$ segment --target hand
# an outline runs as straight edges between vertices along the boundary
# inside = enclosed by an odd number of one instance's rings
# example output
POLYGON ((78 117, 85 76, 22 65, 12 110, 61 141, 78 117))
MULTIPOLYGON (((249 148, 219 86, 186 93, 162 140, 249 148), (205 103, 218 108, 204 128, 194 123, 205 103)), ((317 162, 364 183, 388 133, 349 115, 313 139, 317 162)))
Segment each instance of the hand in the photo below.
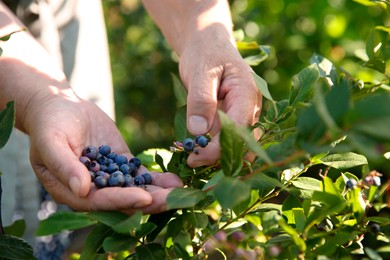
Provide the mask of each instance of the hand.
MULTIPOLYGON (((97 189, 91 181, 88 170, 79 160, 83 148, 88 145, 99 146, 103 144, 109 144, 116 153, 125 155, 129 158, 133 157, 112 120, 92 103, 81 100, 71 94, 61 93, 44 98, 39 97, 31 100, 26 118, 27 128, 31 142, 31 162, 36 175, 49 193, 56 201, 66 204, 76 210, 84 211, 107 210, 118 210, 130 214, 139 209, 147 214, 157 213, 165 210, 166 204, 166 198, 171 188, 182 186, 182 182, 176 175, 169 173, 160 173, 152 172, 153 180, 153 185, 148 185, 146 189, 135 187, 126 188, 114 187, 97 189)), ((143 166, 138 172, 142 173, 146 171, 143 166)))
MULTIPOLYGON (((226 113, 233 121, 239 125, 252 125, 257 122, 261 111, 261 94, 255 84, 252 73, 252 69, 247 65, 236 48, 233 41, 224 27, 217 24, 214 24, 197 33, 189 40, 180 57, 180 72, 181 78, 188 91, 187 104, 187 126, 190 133, 196 135, 209 133, 212 137, 211 141, 206 148, 200 149, 198 154, 192 153, 189 157, 187 163, 192 167, 197 167, 205 165, 212 165, 219 159, 220 155, 219 137, 220 127, 217 115, 217 108, 226 113)), ((249 154, 248 160, 253 158, 249 154)), ((258 139, 258 133, 254 134, 258 139)))

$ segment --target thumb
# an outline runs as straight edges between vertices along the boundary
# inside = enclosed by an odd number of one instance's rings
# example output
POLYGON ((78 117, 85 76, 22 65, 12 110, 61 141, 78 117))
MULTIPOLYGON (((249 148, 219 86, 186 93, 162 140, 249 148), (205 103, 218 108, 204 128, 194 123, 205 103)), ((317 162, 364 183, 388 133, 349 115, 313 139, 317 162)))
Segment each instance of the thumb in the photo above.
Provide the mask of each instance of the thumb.
POLYGON ((32 149, 31 154, 31 161, 38 177, 43 180, 47 179, 43 176, 47 173, 42 169, 47 168, 48 172, 63 184, 71 189, 76 197, 85 197, 89 193, 91 181, 88 170, 80 161, 70 147, 61 142, 54 141, 46 143, 45 149, 40 149, 38 152, 36 149, 32 149))
POLYGON ((189 132, 194 135, 204 134, 209 132, 215 119, 217 107, 217 93, 222 73, 222 70, 205 68, 199 66, 196 70, 192 71, 188 81, 185 82, 188 89, 187 104, 187 127, 189 132))

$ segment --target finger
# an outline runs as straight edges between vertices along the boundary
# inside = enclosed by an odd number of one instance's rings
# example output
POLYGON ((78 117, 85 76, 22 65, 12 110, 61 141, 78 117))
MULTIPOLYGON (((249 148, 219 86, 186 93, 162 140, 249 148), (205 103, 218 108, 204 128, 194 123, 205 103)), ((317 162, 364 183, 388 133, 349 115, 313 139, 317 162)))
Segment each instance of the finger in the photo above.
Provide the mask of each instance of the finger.
MULTIPOLYGON (((43 164, 47 167, 49 174, 54 175, 56 179, 60 181, 63 185, 68 186, 77 197, 85 197, 88 193, 90 189, 90 176, 86 168, 79 160, 79 159, 68 145, 66 138, 60 135, 51 138, 50 141, 43 140, 44 144, 38 143, 32 145, 31 160, 33 168, 37 168, 44 169, 43 164), (43 147, 38 151, 36 147, 43 147), (37 158, 39 153, 39 158, 37 158)), ((41 171, 37 169, 36 173, 39 174, 41 171)))
POLYGON ((163 189, 159 187, 153 186, 147 186, 148 191, 152 197, 153 202, 149 205, 145 207, 138 209, 130 209, 123 211, 125 213, 130 215, 135 213, 135 212, 140 210, 145 214, 155 214, 163 212, 167 210, 167 198, 169 194, 172 189, 163 189))
POLYGON ((152 185, 158 186, 163 188, 167 188, 182 187, 183 183, 181 179, 178 175, 168 172, 163 173, 159 172, 150 172, 144 167, 140 167, 139 172, 138 170, 138 175, 142 175, 142 174, 147 172, 151 174, 152 176, 152 185))
POLYGON ((187 163, 190 167, 194 168, 202 166, 210 165, 214 165, 219 160, 220 156, 220 147, 219 138, 220 134, 219 133, 213 137, 205 148, 198 148, 196 153, 191 153, 187 159, 187 163))
POLYGON ((222 69, 217 67, 211 68, 209 66, 200 64, 184 81, 188 89, 187 102, 187 127, 190 133, 194 135, 205 134, 211 129, 216 114, 217 100, 217 91, 222 74, 222 69))
POLYGON ((65 185, 58 181, 54 175, 50 174, 47 170, 43 170, 42 174, 39 175, 39 179, 46 189, 56 202, 63 203, 76 210, 83 211, 95 211, 100 210, 104 211, 113 210, 120 210, 137 209, 145 207, 152 203, 152 197, 149 192, 142 188, 134 187, 125 188, 119 187, 114 187, 99 189, 92 185, 89 195, 82 198, 78 197, 65 185))

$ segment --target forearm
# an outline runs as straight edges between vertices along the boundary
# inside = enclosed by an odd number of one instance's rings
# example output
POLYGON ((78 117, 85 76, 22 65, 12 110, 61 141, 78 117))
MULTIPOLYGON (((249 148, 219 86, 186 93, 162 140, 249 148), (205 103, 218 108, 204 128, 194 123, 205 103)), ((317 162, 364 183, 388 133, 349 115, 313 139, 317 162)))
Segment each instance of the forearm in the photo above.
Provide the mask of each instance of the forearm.
POLYGON ((0 109, 5 107, 6 103, 11 100, 15 100, 16 110, 16 127, 23 131, 28 132, 28 126, 25 121, 26 116, 30 113, 29 109, 33 100, 37 103, 42 102, 53 96, 61 96, 71 98, 76 98, 69 86, 62 71, 55 63, 41 45, 26 31, 20 31, 23 27, 17 19, 0 2, 0 33, 4 35, 17 31, 12 35, 8 41, 0 42, 0 46, 3 52, 0 58, 0 109))
MULTIPOLYGON (((142 0, 143 4, 156 23, 157 23, 168 42, 175 51, 180 55, 189 41, 194 40, 199 40, 199 36, 215 37, 221 40, 230 42, 235 45, 232 30, 233 26, 228 2, 225 0, 167 0, 163 1, 159 0, 142 0)), ((204 39, 208 41, 213 39, 204 39)))

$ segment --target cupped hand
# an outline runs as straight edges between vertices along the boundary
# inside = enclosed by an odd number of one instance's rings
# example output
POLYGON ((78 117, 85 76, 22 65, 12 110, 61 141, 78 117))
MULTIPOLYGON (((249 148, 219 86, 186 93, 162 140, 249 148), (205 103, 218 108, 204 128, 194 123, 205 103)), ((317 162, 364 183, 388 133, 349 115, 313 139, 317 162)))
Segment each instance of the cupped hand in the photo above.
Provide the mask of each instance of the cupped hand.
POLYGON ((187 102, 187 126, 190 133, 194 135, 211 133, 212 139, 206 148, 199 149, 199 153, 192 153, 189 157, 187 163, 192 167, 197 167, 205 165, 213 165, 220 157, 220 150, 219 139, 220 125, 217 114, 217 109, 220 109, 228 115, 237 125, 242 125, 246 126, 255 124, 258 120, 261 110, 261 94, 256 86, 252 75, 253 71, 245 62, 236 48, 227 31, 221 26, 215 24, 204 30, 197 33, 187 44, 180 56, 180 62, 179 66, 181 78, 188 91, 187 102))
MULTIPOLYGON (((125 155, 129 158, 133 157, 113 121, 94 104, 80 99, 73 95, 56 94, 41 98, 36 102, 30 102, 30 108, 26 118, 28 122, 26 129, 30 137, 31 146, 30 159, 35 173, 47 191, 57 202, 66 204, 76 210, 84 211, 107 210, 119 210, 130 214, 136 210, 140 210, 147 214, 160 212, 165 210, 166 197, 172 188, 182 186, 182 182, 176 175, 169 173, 151 173, 153 177, 153 185, 148 185, 146 189, 135 187, 122 188, 114 187, 99 189, 93 184, 87 168, 79 161, 83 148, 88 145, 99 146, 103 144, 109 144, 116 153, 125 155)), ((141 166, 139 173, 147 171, 141 166)))

